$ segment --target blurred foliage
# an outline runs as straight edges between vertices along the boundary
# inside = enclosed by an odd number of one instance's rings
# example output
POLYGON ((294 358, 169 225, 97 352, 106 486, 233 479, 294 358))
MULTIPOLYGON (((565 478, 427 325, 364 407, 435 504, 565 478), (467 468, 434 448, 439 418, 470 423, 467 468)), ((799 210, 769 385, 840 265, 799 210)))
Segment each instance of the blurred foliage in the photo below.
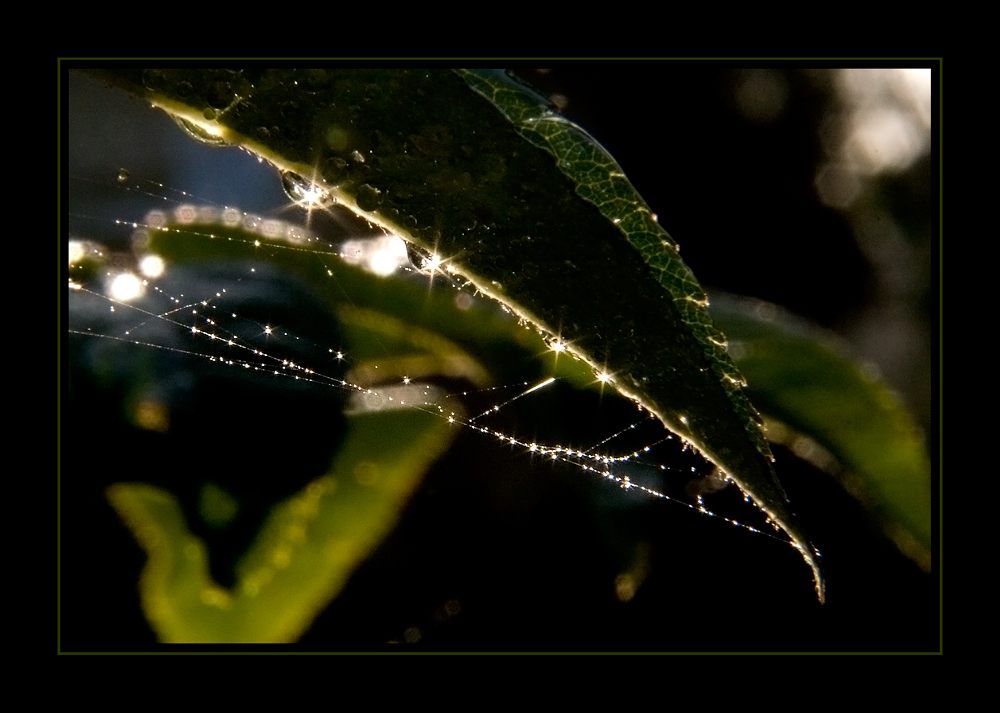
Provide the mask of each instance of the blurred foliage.
POLYGON ((751 398, 769 421, 769 438, 792 444, 799 454, 842 477, 849 490, 862 501, 898 547, 929 573, 931 565, 931 527, 930 464, 921 433, 898 399, 874 372, 846 356, 846 350, 831 336, 770 304, 715 294, 711 311, 714 320, 730 339, 730 352, 748 380, 751 398))

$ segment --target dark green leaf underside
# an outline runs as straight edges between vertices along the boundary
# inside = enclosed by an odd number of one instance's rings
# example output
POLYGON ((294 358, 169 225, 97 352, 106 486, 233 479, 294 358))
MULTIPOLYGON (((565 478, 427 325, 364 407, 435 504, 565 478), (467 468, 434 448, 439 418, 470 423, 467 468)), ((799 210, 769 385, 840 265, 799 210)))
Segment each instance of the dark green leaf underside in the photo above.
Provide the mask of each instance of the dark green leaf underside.
POLYGON ((446 261, 447 267, 564 344, 594 369, 611 374, 617 388, 655 413, 668 428, 691 442, 727 473, 790 535, 811 567, 822 599, 822 578, 816 557, 794 517, 774 471, 757 420, 742 391, 743 380, 724 352, 725 341, 707 317, 703 292, 676 252, 675 245, 608 155, 581 129, 551 112, 539 96, 502 72, 475 70, 330 70, 121 70, 113 80, 227 142, 247 146, 283 170, 295 172, 323 186, 338 202, 446 261))

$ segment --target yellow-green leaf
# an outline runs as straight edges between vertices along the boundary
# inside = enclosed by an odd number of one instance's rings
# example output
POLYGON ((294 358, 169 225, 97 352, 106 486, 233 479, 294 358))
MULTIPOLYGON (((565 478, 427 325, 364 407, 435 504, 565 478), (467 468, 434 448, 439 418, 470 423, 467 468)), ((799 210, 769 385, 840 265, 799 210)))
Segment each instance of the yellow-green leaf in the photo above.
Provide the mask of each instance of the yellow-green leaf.
POLYGON ((144 484, 121 483, 109 487, 109 499, 150 556, 140 579, 142 608, 160 640, 167 643, 282 643, 296 640, 395 524, 402 509, 427 467, 447 446, 455 430, 434 414, 410 408, 357 414, 351 420, 348 437, 329 472, 276 508, 254 545, 241 562, 237 587, 231 591, 219 587, 209 576, 205 544, 189 533, 179 504, 169 492, 144 484))
POLYGON ((924 444, 911 417, 882 380, 866 368, 847 358, 831 336, 769 304, 715 295, 711 310, 713 318, 730 335, 733 357, 749 381, 748 392, 768 420, 775 422, 770 432, 789 428, 796 437, 806 437, 833 457, 851 483, 850 490, 859 496, 896 545, 927 572, 931 563, 931 528, 930 463, 924 444))

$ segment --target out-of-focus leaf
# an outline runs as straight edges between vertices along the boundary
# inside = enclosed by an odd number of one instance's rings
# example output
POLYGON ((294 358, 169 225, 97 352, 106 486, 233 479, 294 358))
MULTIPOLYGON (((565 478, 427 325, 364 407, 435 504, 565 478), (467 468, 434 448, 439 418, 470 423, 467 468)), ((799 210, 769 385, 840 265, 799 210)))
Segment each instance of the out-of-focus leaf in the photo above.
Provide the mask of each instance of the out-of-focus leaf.
POLYGON ((779 424, 821 446, 845 472, 852 492, 859 496, 898 547, 927 571, 930 567, 931 527, 930 463, 925 446, 912 419, 886 384, 866 368, 846 357, 832 337, 767 303, 714 294, 710 311, 713 318, 730 338, 730 353, 748 380, 748 393, 767 419, 779 424))
POLYGON ((407 499, 432 461, 446 448, 454 432, 445 420, 421 410, 404 409, 358 414, 351 418, 348 436, 328 475, 320 478, 277 508, 241 564, 237 588, 230 592, 215 585, 209 576, 205 546, 188 531, 179 504, 168 492, 143 484, 116 484, 109 489, 109 499, 150 556, 140 582, 142 608, 161 641, 169 643, 280 643, 294 641, 343 587, 353 570, 364 560, 394 526, 407 499))
POLYGON ((792 539, 813 571, 818 595, 823 598, 822 574, 815 553, 795 519, 772 466, 770 453, 756 416, 743 391, 744 381, 724 351, 725 340, 707 317, 705 294, 678 254, 678 248, 608 154, 580 128, 551 111, 545 99, 505 72, 474 70, 193 70, 124 69, 100 75, 145 97, 174 115, 196 139, 243 145, 305 182, 315 183, 332 199, 400 236, 566 346, 596 372, 608 374, 618 390, 637 401, 727 473, 792 539))

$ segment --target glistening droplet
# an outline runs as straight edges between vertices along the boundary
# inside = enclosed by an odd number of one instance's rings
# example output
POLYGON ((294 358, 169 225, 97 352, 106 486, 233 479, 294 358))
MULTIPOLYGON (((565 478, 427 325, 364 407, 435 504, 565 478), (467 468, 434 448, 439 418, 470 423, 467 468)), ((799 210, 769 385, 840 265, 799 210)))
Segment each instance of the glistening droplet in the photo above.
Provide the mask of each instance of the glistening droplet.
POLYGON ((280 174, 282 186, 286 194, 293 202, 320 205, 328 205, 334 202, 332 196, 314 183, 291 171, 284 171, 280 174))
POLYGON ((407 255, 412 266, 418 270, 424 270, 427 265, 431 263, 432 257, 430 253, 419 247, 407 241, 405 244, 407 255))
POLYGON ((129 171, 124 168, 120 168, 117 173, 115 181, 117 185, 127 185, 129 181, 130 175, 129 171))
POLYGON ((323 175, 327 183, 331 185, 338 185, 349 177, 350 170, 350 166, 345 160, 339 157, 331 157, 324 165, 323 175))
POLYGON ((219 81, 211 84, 208 88, 206 99, 210 107, 219 110, 224 110, 232 103, 235 97, 232 85, 227 81, 219 81))
POLYGON ((201 143, 212 146, 225 146, 229 144, 221 137, 211 133, 206 129, 179 116, 171 115, 176 124, 179 126, 190 136, 201 143))
POLYGON ((165 75, 161 70, 153 69, 148 69, 143 72, 143 83, 146 88, 151 91, 161 91, 166 84, 167 80, 165 75))
POLYGON ((373 211, 381 204, 382 200, 381 191, 367 183, 359 187, 357 195, 357 204, 360 209, 368 212, 373 211))

